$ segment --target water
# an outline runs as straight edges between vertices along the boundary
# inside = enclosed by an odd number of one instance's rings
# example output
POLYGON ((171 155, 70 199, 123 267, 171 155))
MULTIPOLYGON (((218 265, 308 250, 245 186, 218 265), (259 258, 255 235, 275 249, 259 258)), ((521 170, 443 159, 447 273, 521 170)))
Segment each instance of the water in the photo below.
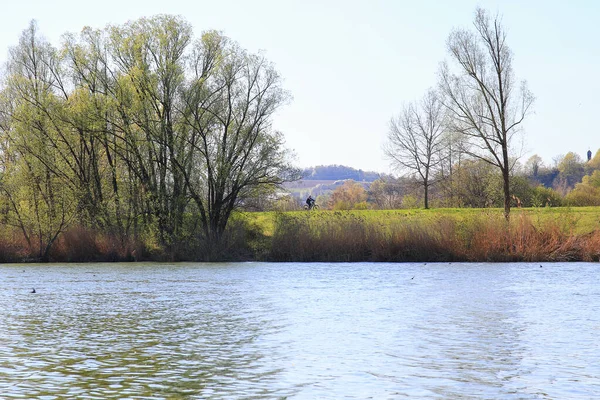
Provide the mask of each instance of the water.
POLYGON ((243 263, 239 264, 171 264, 0 265, 0 397, 8 399, 118 398, 145 399, 399 399, 403 398, 452 399, 587 399, 600 397, 600 269, 598 264, 484 264, 292 264, 243 263))

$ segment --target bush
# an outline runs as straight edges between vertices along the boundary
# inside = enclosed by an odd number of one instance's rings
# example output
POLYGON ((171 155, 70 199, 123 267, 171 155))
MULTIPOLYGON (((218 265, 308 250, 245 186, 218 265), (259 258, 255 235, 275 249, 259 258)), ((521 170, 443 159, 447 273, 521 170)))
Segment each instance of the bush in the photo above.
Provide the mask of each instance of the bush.
POLYGON ((544 185, 539 185, 533 189, 533 193, 531 199, 531 207, 556 207, 561 206, 563 202, 562 198, 558 192, 550 188, 546 188, 544 185))
POLYGON ((600 189, 597 188, 585 183, 578 183, 574 190, 573 190, 565 196, 565 202, 570 206, 596 206, 600 205, 600 189))
POLYGON ((412 195, 407 195, 402 198, 402 208, 406 208, 409 209, 418 208, 420 203, 416 196, 412 195))

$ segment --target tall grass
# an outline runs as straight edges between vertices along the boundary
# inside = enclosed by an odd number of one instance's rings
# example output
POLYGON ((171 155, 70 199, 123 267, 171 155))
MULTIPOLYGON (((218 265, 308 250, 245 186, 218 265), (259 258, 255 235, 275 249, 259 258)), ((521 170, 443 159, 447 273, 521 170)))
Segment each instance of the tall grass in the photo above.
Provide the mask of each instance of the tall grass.
MULTIPOLYGON (((155 237, 133 238, 78 226, 71 227, 60 234, 50 249, 48 261, 57 262, 110 262, 133 261, 237 261, 254 259, 254 253, 262 254, 268 246, 264 243, 265 238, 256 224, 239 218, 232 219, 218 244, 209 242, 198 235, 190 235, 177 241, 169 246, 161 246, 155 237)), ((20 231, 3 226, 0 230, 0 263, 17 262, 41 262, 39 240, 31 240, 31 244, 27 243, 20 231)))
MULTIPOLYGON (((254 215, 239 214, 233 217, 218 247, 206 242, 200 237, 190 237, 169 248, 163 248, 152 238, 134 240, 80 227, 72 227, 61 235, 52 248, 49 261, 70 262, 107 261, 240 261, 252 260, 316 262, 321 261, 343 262, 374 261, 400 262, 407 261, 487 261, 491 262, 524 261, 600 261, 600 230, 581 231, 577 213, 563 212, 550 219, 547 215, 528 213, 514 213, 509 223, 504 220, 501 212, 490 211, 442 213, 421 213, 399 212, 389 213, 338 211, 324 212, 294 212, 254 215)), ((38 261, 39 249, 30 248, 19 232, 6 228, 0 231, 0 262, 38 261)))
POLYGON ((17 229, 10 228, 6 228, 0 231, 0 263, 16 262, 29 259, 32 257, 32 253, 27 242, 17 229))
POLYGON ((268 260, 277 261, 503 261, 547 261, 598 260, 600 252, 600 232, 596 231, 583 235, 575 234, 567 218, 560 221, 547 220, 540 222, 525 214, 516 215, 508 224, 499 213, 483 213, 460 219, 444 216, 429 218, 397 218, 393 221, 383 221, 346 212, 325 213, 277 214, 268 260))
POLYGON ((144 258, 145 248, 141 241, 136 241, 131 238, 121 238, 117 235, 108 233, 100 232, 90 229, 76 226, 69 229, 61 234, 51 249, 50 254, 51 261, 65 262, 122 261, 132 261, 144 258))

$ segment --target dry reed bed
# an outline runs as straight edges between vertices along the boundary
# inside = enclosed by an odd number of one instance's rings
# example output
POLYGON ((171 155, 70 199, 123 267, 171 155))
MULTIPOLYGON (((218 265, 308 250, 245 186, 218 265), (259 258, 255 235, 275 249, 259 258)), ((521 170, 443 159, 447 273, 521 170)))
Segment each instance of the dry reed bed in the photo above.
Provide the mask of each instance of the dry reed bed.
MULTIPOLYGON (((267 247, 264 243, 264 239, 256 226, 245 224, 241 220, 232 219, 220 246, 209 246, 198 237, 191 237, 186 240, 180 240, 168 247, 160 246, 155 238, 137 239, 77 226, 72 227, 61 234, 53 244, 49 253, 48 261, 55 262, 109 262, 142 261, 233 261, 250 260, 256 258, 248 244, 252 242, 260 242, 263 248, 267 247)), ((5 228, 0 234, 0 263, 17 262, 42 262, 39 238, 33 237, 29 245, 18 230, 5 228)), ((265 253, 262 249, 257 249, 256 253, 265 253)), ((42 243, 43 249, 46 243, 42 243)))
POLYGON ((332 214, 308 213, 297 215, 280 214, 276 217, 275 227, 268 259, 274 261, 390 261, 394 262, 413 261, 487 261, 491 262, 510 261, 598 261, 600 254, 600 231, 584 235, 574 235, 569 224, 552 221, 534 223, 531 217, 520 214, 507 223, 502 216, 495 214, 484 214, 460 220, 445 216, 428 220, 407 218, 390 221, 378 221, 347 213, 337 212, 332 214))
MULTIPOLYGON (((142 254, 143 245, 128 238, 120 238, 115 235, 99 232, 80 227, 72 227, 60 235, 51 247, 48 261, 71 262, 117 261, 131 261, 135 259, 137 254, 142 254)), ((0 241, 0 262, 41 262, 40 244, 38 238, 32 236, 31 246, 17 230, 5 231, 0 241)))
MULTIPOLYGON (((170 249, 161 248, 153 241, 135 240, 79 227, 74 227, 63 233, 52 248, 49 261, 64 262, 112 261, 245 261, 250 260, 316 262, 339 262, 478 261, 498 262, 517 261, 600 261, 600 230, 584 234, 574 234, 575 224, 568 217, 541 222, 525 214, 516 214, 508 224, 499 213, 483 213, 462 218, 445 215, 425 218, 401 214, 391 217, 381 218, 376 215, 359 215, 348 212, 312 212, 308 213, 280 213, 275 215, 272 235, 265 234, 264 226, 241 219, 232 220, 221 246, 209 248, 198 239, 191 238, 170 249)), ((29 246, 18 232, 5 230, 0 234, 0 262, 40 261, 38 248, 29 246)))

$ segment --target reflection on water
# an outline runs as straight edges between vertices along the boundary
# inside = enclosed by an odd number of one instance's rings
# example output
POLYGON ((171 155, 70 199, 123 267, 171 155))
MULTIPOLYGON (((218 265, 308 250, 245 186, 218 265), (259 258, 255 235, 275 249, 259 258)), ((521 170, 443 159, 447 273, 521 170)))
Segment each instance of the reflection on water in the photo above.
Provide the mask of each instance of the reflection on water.
POLYGON ((424 398, 593 398, 600 395, 600 351, 597 336, 600 326, 600 289, 596 285, 600 274, 594 264, 489 264, 152 264, 0 265, 0 394, 2 398, 251 398, 255 399, 424 398))

